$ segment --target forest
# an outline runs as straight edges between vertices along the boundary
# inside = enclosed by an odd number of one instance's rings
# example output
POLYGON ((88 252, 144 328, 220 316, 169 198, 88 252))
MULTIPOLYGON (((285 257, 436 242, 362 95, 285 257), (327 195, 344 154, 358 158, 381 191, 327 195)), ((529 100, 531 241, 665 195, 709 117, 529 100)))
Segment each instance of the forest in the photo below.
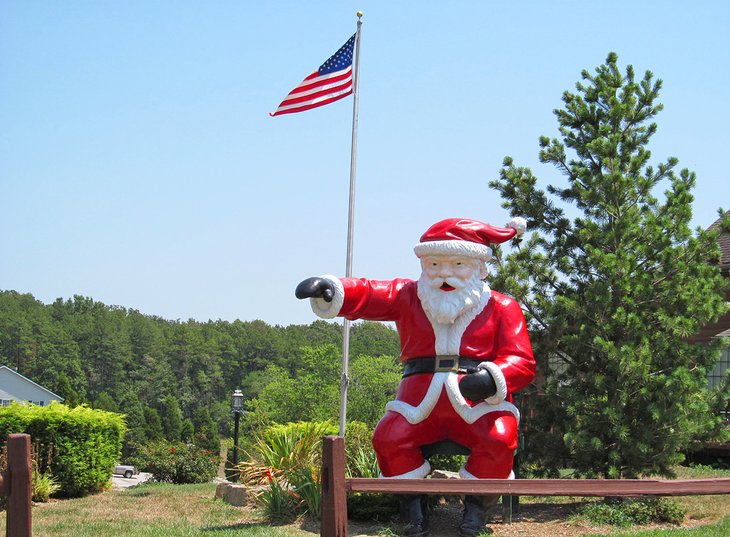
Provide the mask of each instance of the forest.
MULTIPOLYGON (((262 321, 223 321, 169 320, 79 296, 45 305, 29 294, 0 290, 0 362, 63 397, 68 405, 86 404, 94 408, 121 412, 127 416, 126 447, 163 439, 174 441, 232 434, 231 393, 239 387, 245 395, 247 412, 243 423, 338 419, 342 327, 334 322, 316 321, 309 325, 272 326, 262 321)), ((375 425, 386 402, 394 397, 400 375, 398 334, 381 323, 356 323, 352 326, 350 348, 350 383, 348 419, 375 425)))

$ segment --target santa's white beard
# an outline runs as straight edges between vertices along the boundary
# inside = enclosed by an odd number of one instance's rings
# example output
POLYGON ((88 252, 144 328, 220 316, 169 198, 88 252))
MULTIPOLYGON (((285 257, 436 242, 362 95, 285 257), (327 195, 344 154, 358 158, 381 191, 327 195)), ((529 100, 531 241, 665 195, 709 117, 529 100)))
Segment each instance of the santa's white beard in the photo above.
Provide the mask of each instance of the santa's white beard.
POLYGON ((464 281, 455 277, 444 279, 440 278, 429 279, 423 272, 418 282, 418 296, 424 309, 434 321, 440 324, 452 324, 463 313, 479 305, 482 293, 488 288, 476 272, 474 276, 464 281), (453 287, 452 291, 444 291, 440 289, 444 282, 453 287))

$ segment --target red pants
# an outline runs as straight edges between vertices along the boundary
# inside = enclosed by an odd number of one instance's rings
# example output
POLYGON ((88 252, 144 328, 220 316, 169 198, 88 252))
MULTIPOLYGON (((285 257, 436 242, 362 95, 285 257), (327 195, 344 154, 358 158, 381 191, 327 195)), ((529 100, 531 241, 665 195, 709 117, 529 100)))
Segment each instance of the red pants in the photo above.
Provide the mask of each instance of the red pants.
POLYGON ((373 437, 373 444, 381 472, 384 477, 398 476, 414 470, 423 465, 424 460, 420 447, 444 440, 450 440, 469 449, 471 453, 464 468, 476 478, 508 478, 512 470, 513 455, 517 445, 517 420, 513 414, 507 411, 489 412, 471 424, 467 424, 454 410, 446 393, 442 392, 436 405, 429 416, 418 424, 410 424, 400 413, 388 411, 376 426, 373 437))

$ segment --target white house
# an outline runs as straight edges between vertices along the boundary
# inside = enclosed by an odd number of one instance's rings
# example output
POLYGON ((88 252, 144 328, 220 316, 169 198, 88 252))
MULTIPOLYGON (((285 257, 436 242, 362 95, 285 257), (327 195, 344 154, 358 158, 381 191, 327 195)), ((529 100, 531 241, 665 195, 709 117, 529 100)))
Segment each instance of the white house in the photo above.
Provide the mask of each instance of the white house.
POLYGON ((46 389, 15 371, 5 366, 0 366, 0 406, 8 406, 13 401, 27 401, 42 406, 48 405, 51 401, 63 402, 63 398, 46 389))

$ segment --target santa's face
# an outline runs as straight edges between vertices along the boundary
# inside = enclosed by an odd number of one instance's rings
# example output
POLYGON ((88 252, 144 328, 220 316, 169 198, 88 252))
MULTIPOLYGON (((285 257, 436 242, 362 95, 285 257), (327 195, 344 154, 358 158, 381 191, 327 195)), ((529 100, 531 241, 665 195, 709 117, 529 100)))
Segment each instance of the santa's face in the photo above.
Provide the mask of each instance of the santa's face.
POLYGON ((418 287, 418 295, 424 308, 437 323, 444 324, 451 324, 462 313, 478 304, 485 286, 482 280, 486 275, 486 271, 483 261, 466 256, 452 255, 430 255, 421 258, 422 272, 418 287))

